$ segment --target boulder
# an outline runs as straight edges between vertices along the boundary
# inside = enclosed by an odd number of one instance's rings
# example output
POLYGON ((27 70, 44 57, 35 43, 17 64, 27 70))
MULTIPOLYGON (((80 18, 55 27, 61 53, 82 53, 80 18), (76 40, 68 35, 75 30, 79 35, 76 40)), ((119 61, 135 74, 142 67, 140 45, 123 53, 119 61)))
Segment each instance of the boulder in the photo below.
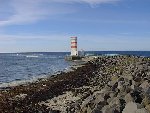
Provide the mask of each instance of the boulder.
POLYGON ((140 109, 139 109, 134 112, 136 113, 150 113, 144 108, 140 109))
POLYGON ((110 101, 109 106, 118 105, 120 104, 120 101, 118 97, 114 97, 116 98, 113 98, 111 102, 110 101))
POLYGON ((147 96, 146 95, 142 101, 142 103, 145 107, 146 106, 150 104, 150 97, 147 96))
POLYGON ((124 98, 126 103, 134 101, 133 100, 133 99, 130 93, 126 94, 124 98))
POLYGON ((140 92, 138 88, 137 90, 134 90, 131 94, 131 95, 136 103, 137 103, 141 104, 143 99, 142 98, 141 90, 140 92))
POLYGON ((131 86, 132 91, 133 90, 134 90, 136 86, 133 84, 131 86))
POLYGON ((146 94, 150 95, 150 87, 149 87, 146 92, 146 94))
POLYGON ((149 105, 145 105, 147 106, 145 107, 148 112, 149 113, 150 113, 150 103, 149 105))
POLYGON ((125 77, 129 80, 133 80, 133 76, 132 75, 128 75, 125 77))
POLYGON ((109 94, 110 98, 112 98, 116 95, 115 94, 114 92, 110 92, 109 94))
POLYGON ((94 104, 98 104, 100 102, 104 101, 104 97, 101 95, 96 95, 95 97, 94 104))
POLYGON ((122 77, 121 76, 118 80, 119 83, 119 81, 123 81, 126 80, 122 77))
POLYGON ((147 91, 150 86, 150 83, 149 85, 148 81, 144 81, 139 87, 141 87, 145 93, 146 91, 147 93, 147 91))
POLYGON ((88 105, 93 99, 93 95, 91 95, 85 99, 82 103, 81 108, 82 108, 88 105))
POLYGON ((118 76, 112 76, 111 79, 112 82, 116 82, 118 80, 118 76))
POLYGON ((91 110, 90 106, 88 106, 87 111, 87 113, 92 113, 92 108, 91 110))
POLYGON ((121 113, 135 113, 137 109, 137 104, 133 102, 128 102, 123 110, 123 112, 121 113))
POLYGON ((102 111, 98 109, 95 109, 91 112, 94 113, 102 113, 102 111))
POLYGON ((118 86, 118 82, 116 82, 116 83, 112 85, 112 91, 116 91, 116 89, 118 86))
POLYGON ((118 84, 117 88, 121 91, 124 91, 124 85, 122 81, 119 81, 118 84))
POLYGON ((113 109, 108 105, 104 106, 102 109, 102 113, 113 113, 113 109))

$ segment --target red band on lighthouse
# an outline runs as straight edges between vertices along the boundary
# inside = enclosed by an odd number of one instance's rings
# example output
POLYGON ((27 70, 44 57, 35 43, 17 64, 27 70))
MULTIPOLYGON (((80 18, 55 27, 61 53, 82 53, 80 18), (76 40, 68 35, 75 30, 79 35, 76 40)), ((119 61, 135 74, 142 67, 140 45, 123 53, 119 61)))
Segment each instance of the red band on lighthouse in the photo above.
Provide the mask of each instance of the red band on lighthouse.
POLYGON ((77 48, 77 46, 71 46, 71 48, 77 48))
POLYGON ((77 42, 71 42, 71 44, 77 44, 77 42))

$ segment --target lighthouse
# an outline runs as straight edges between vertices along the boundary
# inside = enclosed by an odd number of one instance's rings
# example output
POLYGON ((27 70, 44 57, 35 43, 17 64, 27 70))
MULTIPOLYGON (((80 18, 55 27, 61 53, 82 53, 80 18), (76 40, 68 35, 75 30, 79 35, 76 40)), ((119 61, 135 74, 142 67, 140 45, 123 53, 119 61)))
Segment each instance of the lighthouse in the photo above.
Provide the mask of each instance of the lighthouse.
POLYGON ((71 40, 71 55, 65 57, 65 60, 71 61, 80 60, 81 60, 81 58, 83 57, 79 56, 77 46, 77 37, 75 36, 70 38, 71 40))
POLYGON ((77 43, 77 37, 71 37, 71 56, 78 56, 77 43))

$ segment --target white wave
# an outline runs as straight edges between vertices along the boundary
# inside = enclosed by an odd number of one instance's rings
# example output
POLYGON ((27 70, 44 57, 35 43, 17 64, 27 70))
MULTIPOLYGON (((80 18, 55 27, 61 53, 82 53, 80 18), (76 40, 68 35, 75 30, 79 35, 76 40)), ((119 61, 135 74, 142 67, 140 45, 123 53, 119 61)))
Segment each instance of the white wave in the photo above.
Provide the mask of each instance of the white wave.
POLYGON ((32 80, 22 80, 18 81, 14 81, 9 83, 2 83, 0 84, 0 88, 4 88, 17 86, 20 85, 30 83, 34 81, 32 80))
POLYGON ((43 79, 45 78, 49 75, 41 75, 43 76, 38 77, 40 76, 36 77, 31 78, 33 79, 28 80, 24 80, 14 81, 7 83, 1 83, 0 85, 0 89, 5 88, 13 87, 21 85, 28 85, 26 84, 37 82, 39 78, 40 80, 40 78, 43 79))
POLYGON ((103 54, 106 56, 116 56, 120 54, 118 54, 103 54))
POLYGON ((34 55, 28 55, 25 57, 30 58, 30 57, 33 58, 38 58, 40 56, 34 55))

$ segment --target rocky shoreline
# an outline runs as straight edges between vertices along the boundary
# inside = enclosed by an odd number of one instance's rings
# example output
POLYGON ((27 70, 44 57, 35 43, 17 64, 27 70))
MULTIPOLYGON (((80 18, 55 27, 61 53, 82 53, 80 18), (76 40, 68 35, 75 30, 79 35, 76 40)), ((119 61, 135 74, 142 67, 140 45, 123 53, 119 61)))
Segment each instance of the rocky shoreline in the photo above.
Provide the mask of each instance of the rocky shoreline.
POLYGON ((66 72, 61 73, 56 76, 53 76, 46 79, 42 79, 34 83, 26 85, 22 85, 14 87, 10 87, 10 89, 5 89, 0 92, 0 113, 61 113, 121 113, 150 113, 150 58, 139 57, 135 56, 101 56, 87 63, 83 66, 79 67, 75 70, 70 72, 66 72))

